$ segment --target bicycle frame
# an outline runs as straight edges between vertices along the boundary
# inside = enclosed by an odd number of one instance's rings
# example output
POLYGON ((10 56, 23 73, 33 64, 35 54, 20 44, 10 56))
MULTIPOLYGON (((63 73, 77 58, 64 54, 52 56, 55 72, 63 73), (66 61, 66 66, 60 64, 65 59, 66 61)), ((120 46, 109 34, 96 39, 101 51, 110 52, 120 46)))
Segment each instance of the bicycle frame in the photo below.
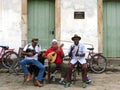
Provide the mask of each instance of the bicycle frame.
POLYGON ((92 59, 90 58, 95 55, 100 55, 104 53, 98 53, 94 52, 94 48, 93 47, 91 48, 86 48, 89 50, 86 60, 92 59))

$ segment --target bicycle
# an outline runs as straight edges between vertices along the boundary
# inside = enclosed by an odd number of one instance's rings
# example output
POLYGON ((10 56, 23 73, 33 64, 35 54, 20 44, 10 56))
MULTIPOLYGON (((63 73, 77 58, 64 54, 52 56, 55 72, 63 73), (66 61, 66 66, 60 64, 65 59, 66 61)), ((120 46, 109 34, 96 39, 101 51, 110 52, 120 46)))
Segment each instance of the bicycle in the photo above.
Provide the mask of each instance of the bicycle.
POLYGON ((14 61, 13 65, 11 66, 11 70, 17 75, 21 75, 19 74, 23 73, 23 70, 19 62, 20 62, 20 59, 21 61, 24 57, 25 56, 21 54, 21 53, 23 49, 24 48, 19 48, 18 55, 18 59, 14 61))
POLYGON ((101 54, 103 53, 96 53, 94 52, 94 48, 93 47, 91 48, 86 48, 89 50, 88 55, 86 59, 86 60, 88 64, 88 68, 91 68, 89 69, 96 73, 101 73, 105 71, 106 69, 107 63, 107 59, 101 54))
POLYGON ((10 49, 9 46, 0 46, 1 47, 0 54, 0 61, 5 68, 9 69, 13 64, 14 60, 18 59, 18 54, 13 50, 15 49, 10 49))

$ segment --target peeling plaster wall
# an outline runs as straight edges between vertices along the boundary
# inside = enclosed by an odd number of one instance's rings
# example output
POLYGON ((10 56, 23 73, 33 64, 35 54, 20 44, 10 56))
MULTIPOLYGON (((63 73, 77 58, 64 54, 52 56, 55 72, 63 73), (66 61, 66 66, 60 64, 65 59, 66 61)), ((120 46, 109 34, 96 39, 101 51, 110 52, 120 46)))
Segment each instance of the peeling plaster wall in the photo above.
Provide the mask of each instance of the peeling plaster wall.
POLYGON ((0 0, 0 45, 5 45, 10 47, 11 48, 15 48, 16 52, 21 45, 21 0, 0 0))
MULTIPOLYGON (((75 34, 76 34, 80 35, 82 39, 81 38, 81 42, 91 44, 93 45, 96 51, 97 51, 98 47, 98 38, 97 21, 97 0, 61 0, 61 40, 66 41, 66 40, 71 42, 69 42, 64 42, 65 44, 63 48, 65 49, 63 50, 67 50, 68 48, 68 44, 71 44, 72 41, 71 41, 71 37, 75 34), (74 12, 76 11, 84 11, 85 13, 85 19, 74 19, 74 12)), ((85 46, 89 47, 91 46, 87 45, 85 46)))

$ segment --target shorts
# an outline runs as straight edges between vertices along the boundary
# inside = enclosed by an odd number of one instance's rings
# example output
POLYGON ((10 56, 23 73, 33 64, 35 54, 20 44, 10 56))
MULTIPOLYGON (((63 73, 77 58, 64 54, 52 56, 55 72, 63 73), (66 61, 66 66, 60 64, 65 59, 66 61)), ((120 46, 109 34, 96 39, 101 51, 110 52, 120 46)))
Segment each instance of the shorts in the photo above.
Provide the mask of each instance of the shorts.
POLYGON ((75 58, 71 59, 70 63, 73 64, 77 63, 77 61, 81 64, 85 64, 86 62, 85 58, 75 58))

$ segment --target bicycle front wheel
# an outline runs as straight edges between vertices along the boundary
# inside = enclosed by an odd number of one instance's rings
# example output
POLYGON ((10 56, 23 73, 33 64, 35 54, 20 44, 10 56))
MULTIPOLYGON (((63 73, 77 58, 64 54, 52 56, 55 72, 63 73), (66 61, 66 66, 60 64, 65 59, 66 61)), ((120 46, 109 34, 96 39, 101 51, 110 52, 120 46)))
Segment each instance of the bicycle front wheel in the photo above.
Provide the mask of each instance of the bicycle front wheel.
POLYGON ((16 65, 16 63, 15 63, 18 59, 19 58, 17 53, 12 51, 10 51, 6 52, 4 55, 3 53, 2 60, 2 64, 4 67, 9 69, 11 67, 16 65))
POLYGON ((23 74, 23 70, 21 65, 20 64, 19 62, 14 68, 13 66, 13 70, 16 74, 17 75, 23 74))
POLYGON ((90 68, 93 72, 97 73, 101 73, 105 71, 107 65, 107 61, 105 57, 104 56, 100 54, 95 54, 97 55, 92 56, 90 60, 90 68))

